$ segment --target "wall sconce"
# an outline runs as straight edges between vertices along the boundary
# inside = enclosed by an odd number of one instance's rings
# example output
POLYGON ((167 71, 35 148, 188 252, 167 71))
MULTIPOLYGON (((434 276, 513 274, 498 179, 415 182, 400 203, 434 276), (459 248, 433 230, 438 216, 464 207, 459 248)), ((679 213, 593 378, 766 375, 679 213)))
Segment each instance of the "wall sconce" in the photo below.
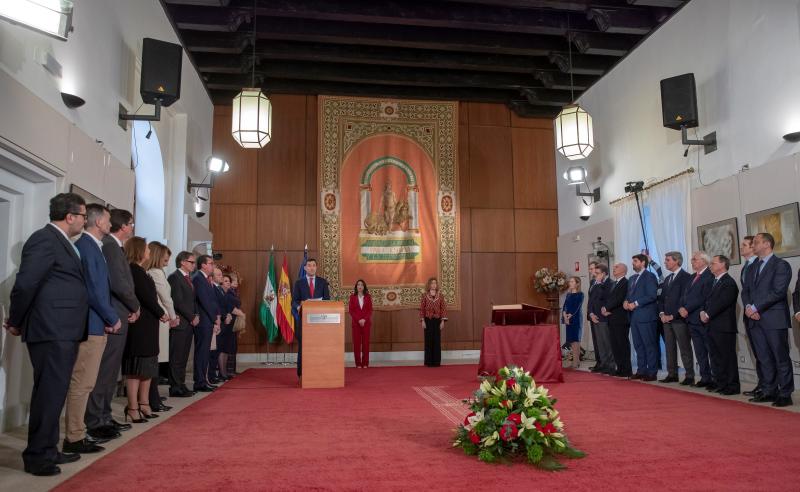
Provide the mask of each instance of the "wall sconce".
POLYGON ((581 166, 572 166, 567 169, 563 174, 563 178, 567 181, 568 185, 577 185, 584 184, 588 176, 588 172, 585 167, 581 166))
POLYGON ((73 31, 72 21, 73 13, 73 0, 5 0, 0 3, 0 17, 12 23, 17 24, 66 42, 68 34, 73 31))
POLYGON ((213 157, 208 158, 206 162, 208 170, 209 183, 204 185, 205 178, 199 183, 193 183, 190 177, 187 177, 187 193, 192 193, 192 189, 213 189, 215 177, 218 175, 229 171, 230 169, 228 162, 220 158, 212 156, 213 157))
POLYGON ((791 143, 795 143, 800 142, 800 131, 796 132, 790 133, 784 135, 783 138, 786 141, 791 143))
POLYGON ((85 104, 85 100, 75 95, 66 93, 61 91, 61 97, 64 104, 70 109, 75 109, 84 105, 85 104))

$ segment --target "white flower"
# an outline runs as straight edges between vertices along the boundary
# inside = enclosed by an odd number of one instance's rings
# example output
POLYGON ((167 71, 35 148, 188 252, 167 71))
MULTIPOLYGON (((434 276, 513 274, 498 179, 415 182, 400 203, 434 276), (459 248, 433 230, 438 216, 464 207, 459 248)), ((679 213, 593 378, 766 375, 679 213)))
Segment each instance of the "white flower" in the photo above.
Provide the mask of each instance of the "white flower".
POLYGON ((481 391, 485 393, 489 393, 492 388, 492 384, 487 380, 483 380, 480 386, 481 391))
POLYGON ((481 441, 483 442, 485 446, 490 446, 497 442, 498 438, 499 440, 499 435, 497 431, 496 431, 491 435, 486 437, 481 441))
POLYGON ((520 395, 521 393, 522 387, 519 385, 520 384, 515 382, 515 383, 512 388, 513 392, 517 395, 520 395))

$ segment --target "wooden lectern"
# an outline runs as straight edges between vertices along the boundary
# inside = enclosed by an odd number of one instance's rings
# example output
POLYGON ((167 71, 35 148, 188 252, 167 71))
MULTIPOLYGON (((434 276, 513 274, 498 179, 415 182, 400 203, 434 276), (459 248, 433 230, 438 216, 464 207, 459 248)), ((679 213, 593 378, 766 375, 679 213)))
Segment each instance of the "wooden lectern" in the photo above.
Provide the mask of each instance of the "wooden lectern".
POLYGON ((302 302, 302 326, 303 374, 301 380, 301 388, 337 388, 344 387, 344 327, 345 319, 343 303, 338 301, 309 301, 302 302))

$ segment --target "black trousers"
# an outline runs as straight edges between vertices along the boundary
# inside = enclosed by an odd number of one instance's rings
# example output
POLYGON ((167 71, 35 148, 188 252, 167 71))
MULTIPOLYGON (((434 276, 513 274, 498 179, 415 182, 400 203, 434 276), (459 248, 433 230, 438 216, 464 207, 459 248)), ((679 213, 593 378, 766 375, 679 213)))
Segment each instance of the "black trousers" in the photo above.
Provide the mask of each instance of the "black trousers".
POLYGON ((64 405, 79 347, 79 341, 46 341, 48 342, 26 343, 32 364, 34 379, 30 407, 28 438, 28 444, 23 453, 23 460, 26 468, 37 468, 49 463, 54 463, 58 453, 59 431, 60 416, 64 405))
POLYGON ((180 326, 170 329, 169 336, 169 379, 170 389, 176 391, 185 386, 186 374, 186 370, 193 337, 193 331, 191 326, 183 322, 180 326))
POLYGON ((737 332, 721 332, 717 330, 709 330, 710 359, 715 382, 718 388, 722 390, 740 392, 740 387, 736 347, 737 332))
POLYGON ((624 375, 630 375, 632 372, 631 361, 630 338, 629 340, 630 324, 609 324, 611 335, 612 352, 616 364, 618 373, 624 375))
POLYGON ((425 323, 424 338, 424 365, 431 367, 436 367, 440 366, 441 360, 441 318, 424 318, 425 323))

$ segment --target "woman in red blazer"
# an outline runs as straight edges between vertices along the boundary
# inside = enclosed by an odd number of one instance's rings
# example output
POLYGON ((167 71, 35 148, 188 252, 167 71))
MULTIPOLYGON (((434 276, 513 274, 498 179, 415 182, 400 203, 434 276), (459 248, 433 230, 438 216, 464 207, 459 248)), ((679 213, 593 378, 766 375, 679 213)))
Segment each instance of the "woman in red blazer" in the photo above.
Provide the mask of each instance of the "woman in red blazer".
POLYGON ((352 319, 352 329, 353 349, 356 368, 365 368, 369 366, 369 340, 371 323, 371 319, 373 308, 372 300, 364 281, 360 279, 356 282, 354 289, 354 293, 350 296, 348 309, 352 319))

